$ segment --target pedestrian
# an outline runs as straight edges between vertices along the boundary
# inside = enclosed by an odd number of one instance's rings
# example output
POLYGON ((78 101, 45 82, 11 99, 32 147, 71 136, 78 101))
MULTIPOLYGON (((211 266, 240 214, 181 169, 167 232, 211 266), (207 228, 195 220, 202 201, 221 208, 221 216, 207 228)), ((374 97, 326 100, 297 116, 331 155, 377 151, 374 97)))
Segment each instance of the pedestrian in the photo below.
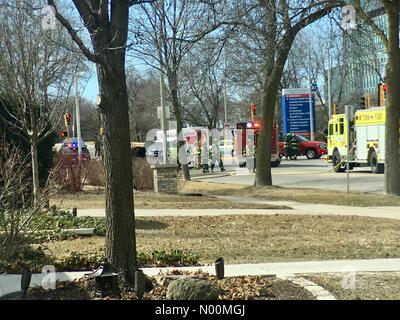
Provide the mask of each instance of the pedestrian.
POLYGON ((285 138, 285 153, 286 159, 295 160, 297 160, 297 157, 299 148, 299 144, 297 139, 294 133, 288 133, 285 138))
POLYGON ((99 137, 97 137, 95 143, 95 157, 96 157, 100 158, 101 156, 101 143, 99 137))
POLYGON ((218 143, 214 143, 210 148, 209 155, 209 157, 211 161, 211 170, 212 174, 214 172, 215 164, 218 160, 220 171, 222 172, 227 170, 224 168, 223 162, 222 155, 219 148, 218 143))

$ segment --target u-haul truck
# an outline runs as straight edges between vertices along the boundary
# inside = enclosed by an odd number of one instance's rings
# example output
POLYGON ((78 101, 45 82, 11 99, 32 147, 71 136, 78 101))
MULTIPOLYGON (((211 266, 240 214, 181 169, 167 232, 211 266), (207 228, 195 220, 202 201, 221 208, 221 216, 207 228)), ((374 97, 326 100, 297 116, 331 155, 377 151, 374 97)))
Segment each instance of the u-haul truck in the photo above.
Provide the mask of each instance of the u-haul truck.
POLYGON ((370 166, 373 173, 383 173, 385 161, 385 126, 386 112, 385 107, 377 107, 369 109, 356 111, 354 117, 349 126, 345 114, 333 115, 329 122, 328 131, 328 162, 332 162, 335 172, 342 172, 345 170, 347 161, 347 140, 349 134, 350 136, 350 148, 349 165, 350 169, 357 167, 365 167, 370 166))

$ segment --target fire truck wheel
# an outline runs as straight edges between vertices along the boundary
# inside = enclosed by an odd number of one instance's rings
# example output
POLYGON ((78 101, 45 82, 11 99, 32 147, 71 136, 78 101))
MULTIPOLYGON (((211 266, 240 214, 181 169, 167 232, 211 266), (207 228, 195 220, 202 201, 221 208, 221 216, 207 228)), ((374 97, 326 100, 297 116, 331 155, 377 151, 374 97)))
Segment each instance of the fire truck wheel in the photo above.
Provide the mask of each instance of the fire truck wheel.
POLYGON ((317 154, 315 149, 310 149, 306 150, 306 155, 307 159, 315 159, 317 158, 317 154))
POLYGON ((341 158, 339 152, 336 150, 335 150, 332 157, 332 162, 334 169, 334 171, 338 173, 339 172, 344 172, 344 169, 342 165, 338 165, 341 163, 341 158))

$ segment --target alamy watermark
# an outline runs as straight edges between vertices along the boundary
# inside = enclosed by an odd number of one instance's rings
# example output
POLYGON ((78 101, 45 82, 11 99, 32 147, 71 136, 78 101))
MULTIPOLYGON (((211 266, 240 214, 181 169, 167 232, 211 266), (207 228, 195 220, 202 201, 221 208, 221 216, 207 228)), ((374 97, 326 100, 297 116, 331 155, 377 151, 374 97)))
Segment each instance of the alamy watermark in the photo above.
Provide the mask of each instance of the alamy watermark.
POLYGON ((45 30, 55 30, 56 28, 56 10, 53 6, 49 5, 46 5, 42 10, 42 28, 45 30))
POLYGON ((345 274, 341 281, 341 287, 345 290, 354 290, 356 289, 357 271, 353 266, 344 266, 341 271, 345 274))
POLYGON ((347 5, 343 7, 342 8, 342 16, 341 25, 342 29, 349 33, 353 32, 352 31, 357 29, 356 16, 356 10, 354 6, 352 5, 347 5))

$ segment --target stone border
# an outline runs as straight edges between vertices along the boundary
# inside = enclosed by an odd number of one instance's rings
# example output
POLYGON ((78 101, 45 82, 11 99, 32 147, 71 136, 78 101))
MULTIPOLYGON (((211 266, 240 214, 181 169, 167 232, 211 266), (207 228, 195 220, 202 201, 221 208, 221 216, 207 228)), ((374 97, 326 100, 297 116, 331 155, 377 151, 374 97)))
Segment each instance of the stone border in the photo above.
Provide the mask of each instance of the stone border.
POLYGON ((312 294, 316 299, 317 300, 337 300, 335 296, 321 286, 309 280, 302 277, 296 276, 281 276, 277 275, 277 278, 284 280, 290 281, 295 284, 298 285, 306 290, 312 294))

